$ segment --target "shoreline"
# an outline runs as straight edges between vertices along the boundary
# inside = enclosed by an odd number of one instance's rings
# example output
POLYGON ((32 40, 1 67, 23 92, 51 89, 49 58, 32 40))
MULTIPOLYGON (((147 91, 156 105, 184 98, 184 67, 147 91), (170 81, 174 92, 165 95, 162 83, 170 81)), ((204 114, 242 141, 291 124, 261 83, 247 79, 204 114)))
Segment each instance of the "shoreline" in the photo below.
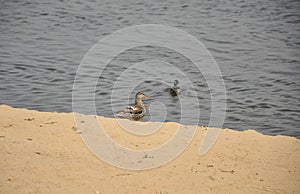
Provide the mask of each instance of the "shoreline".
MULTIPOLYGON (((169 163, 155 169, 140 171, 125 170, 113 166, 104 162, 95 156, 86 146, 78 133, 74 118, 74 113, 42 112, 0 105, 0 119, 1 167, 3 172, 0 178, 0 193, 51 193, 55 192, 64 193, 177 193, 217 193, 221 192, 242 193, 298 193, 300 189, 300 140, 294 137, 286 136, 267 136, 253 130, 238 131, 229 129, 222 129, 219 137, 208 153, 201 157, 197 154, 207 127, 198 126, 194 138, 184 152, 169 163)), ((114 118, 96 117, 104 125, 108 135, 118 143, 132 149, 149 149, 157 147, 172 137, 174 127, 181 124, 171 122, 161 123, 163 128, 148 136, 135 136, 121 129, 114 118)), ((142 128, 144 124, 135 121, 132 125, 142 128)))

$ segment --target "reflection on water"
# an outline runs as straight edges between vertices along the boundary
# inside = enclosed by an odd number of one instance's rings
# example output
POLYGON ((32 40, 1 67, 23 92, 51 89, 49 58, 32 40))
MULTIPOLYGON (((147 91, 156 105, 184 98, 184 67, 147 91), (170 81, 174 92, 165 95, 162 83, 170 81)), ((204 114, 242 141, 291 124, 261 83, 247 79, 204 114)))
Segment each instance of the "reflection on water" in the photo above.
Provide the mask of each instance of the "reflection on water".
MULTIPOLYGON (((72 112, 71 97, 74 78, 80 62, 92 45, 107 35, 122 28, 140 24, 159 23, 179 28, 190 33, 204 43, 216 60, 222 72, 227 91, 227 113, 224 126, 239 130, 253 128, 261 132, 274 135, 281 134, 300 137, 299 123, 300 109, 299 98, 300 94, 299 79, 300 70, 299 11, 300 5, 299 1, 238 1, 205 2, 193 0, 185 5, 168 1, 154 3, 150 1, 138 3, 123 1, 119 2, 107 1, 87 1, 83 2, 73 1, 42 1, 33 3, 26 1, 2 1, 0 16, 1 41, 0 58, 0 103, 44 111, 72 112)), ((182 97, 191 96, 195 90, 200 104, 187 104, 187 110, 199 107, 201 125, 208 125, 211 108, 210 97, 211 90, 207 85, 204 78, 187 59, 175 52, 164 48, 143 47, 128 50, 116 57, 105 70, 99 79, 96 89, 96 106, 98 114, 113 117, 112 109, 122 107, 133 101, 134 94, 141 89, 152 98, 145 101, 146 106, 151 108, 150 113, 143 120, 161 120, 165 117, 167 121, 178 121, 180 113, 180 100, 169 95, 164 90, 175 79, 179 79, 183 92, 182 97), (156 60, 159 68, 140 69, 130 68, 126 79, 129 83, 136 82, 136 79, 143 80, 131 93, 130 98, 120 95, 111 99, 111 90, 121 74, 131 66, 146 60, 156 60), (180 68, 186 76, 180 76, 158 61, 163 61, 180 68), (146 74, 154 79, 146 79, 131 76, 139 73, 146 74), (157 75, 165 74, 165 82, 157 81, 157 75), (192 84, 187 83, 186 79, 193 80, 192 84)), ((117 86, 113 89, 128 92, 126 86, 117 86)))

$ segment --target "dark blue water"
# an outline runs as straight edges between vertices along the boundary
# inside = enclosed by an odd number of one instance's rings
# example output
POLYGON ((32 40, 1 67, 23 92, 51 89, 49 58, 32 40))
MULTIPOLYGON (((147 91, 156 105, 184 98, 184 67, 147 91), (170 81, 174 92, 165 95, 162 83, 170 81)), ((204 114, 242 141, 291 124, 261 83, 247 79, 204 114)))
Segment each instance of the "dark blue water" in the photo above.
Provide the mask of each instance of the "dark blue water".
MULTIPOLYGON (((76 71, 82 59, 91 47, 101 39, 117 30, 134 25, 157 23, 175 27, 190 33, 203 43, 212 54, 221 70, 226 87, 227 97, 227 111, 224 126, 238 130, 255 129, 265 134, 276 135, 280 134, 300 137, 300 105, 299 101, 300 91, 299 81, 300 73, 300 1, 294 1, 212 1, 204 2, 195 0, 187 2, 183 1, 175 3, 171 1, 158 2, 146 1, 137 3, 133 1, 35 1, 2 1, 0 9, 0 82, 0 103, 18 107, 47 111, 72 112, 72 90, 76 71)), ((125 69, 133 64, 147 60, 166 61, 180 68, 190 80, 198 80, 193 83, 193 88, 197 93, 200 104, 198 105, 201 112, 199 125, 208 125, 211 110, 210 91, 201 72, 197 72, 189 60, 177 53, 167 49, 152 47, 142 47, 129 50, 117 56, 99 78, 99 82, 95 88, 97 113, 104 116, 113 117, 112 106, 122 107, 128 103, 128 96, 122 96, 111 102, 111 91, 115 82, 125 69)), ((131 93, 129 101, 133 101, 133 95, 141 89, 151 97, 145 103, 148 109, 152 107, 151 113, 154 120, 162 119, 156 107, 162 107, 168 111, 167 117, 163 121, 179 121, 179 100, 170 96, 164 90, 167 84, 155 79, 164 69, 147 69, 146 73, 153 76, 153 80, 146 80, 135 88, 131 93)), ((190 85, 182 80, 183 97, 192 95, 190 85)), ((166 82, 170 84, 174 78, 171 73, 166 76, 166 82)), ((150 120, 149 113, 143 120, 150 120)), ((132 77, 128 77, 128 82, 133 81, 132 77)), ((198 107, 191 104, 188 108, 198 107)), ((126 90, 126 86, 117 89, 126 90)))

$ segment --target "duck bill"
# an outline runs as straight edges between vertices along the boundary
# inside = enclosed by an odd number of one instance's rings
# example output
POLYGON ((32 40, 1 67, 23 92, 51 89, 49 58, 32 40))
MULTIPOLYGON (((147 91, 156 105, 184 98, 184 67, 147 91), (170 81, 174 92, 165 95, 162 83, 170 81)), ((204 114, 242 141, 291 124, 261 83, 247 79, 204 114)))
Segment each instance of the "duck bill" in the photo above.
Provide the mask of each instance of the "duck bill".
POLYGON ((145 97, 146 99, 150 97, 146 95, 144 95, 144 99, 145 97))

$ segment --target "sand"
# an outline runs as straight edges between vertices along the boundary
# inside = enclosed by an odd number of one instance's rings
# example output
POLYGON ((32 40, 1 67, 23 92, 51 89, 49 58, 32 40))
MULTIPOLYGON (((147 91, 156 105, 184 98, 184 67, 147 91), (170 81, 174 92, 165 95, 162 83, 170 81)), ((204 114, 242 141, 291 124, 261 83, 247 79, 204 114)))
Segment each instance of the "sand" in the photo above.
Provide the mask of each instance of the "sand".
MULTIPOLYGON (((198 125, 195 137, 183 153, 169 163, 157 168, 141 171, 121 169, 102 161, 89 150, 81 138, 81 133, 74 121, 74 113, 52 113, 14 108, 4 105, 0 105, 0 146, 1 160, 0 193, 146 193, 155 193, 160 194, 169 193, 300 193, 300 140, 295 138, 284 136, 269 136, 263 135, 253 130, 248 130, 241 132, 223 128, 219 137, 213 147, 203 156, 198 156, 199 148, 207 129, 198 125)), ((121 129, 114 118, 96 117, 102 123, 110 137, 123 146, 133 149, 148 149, 163 143, 174 135, 174 128, 180 124, 174 123, 163 123, 161 129, 154 134, 141 136, 128 133, 121 129)), ((143 123, 134 122, 130 124, 143 130, 143 123)))

